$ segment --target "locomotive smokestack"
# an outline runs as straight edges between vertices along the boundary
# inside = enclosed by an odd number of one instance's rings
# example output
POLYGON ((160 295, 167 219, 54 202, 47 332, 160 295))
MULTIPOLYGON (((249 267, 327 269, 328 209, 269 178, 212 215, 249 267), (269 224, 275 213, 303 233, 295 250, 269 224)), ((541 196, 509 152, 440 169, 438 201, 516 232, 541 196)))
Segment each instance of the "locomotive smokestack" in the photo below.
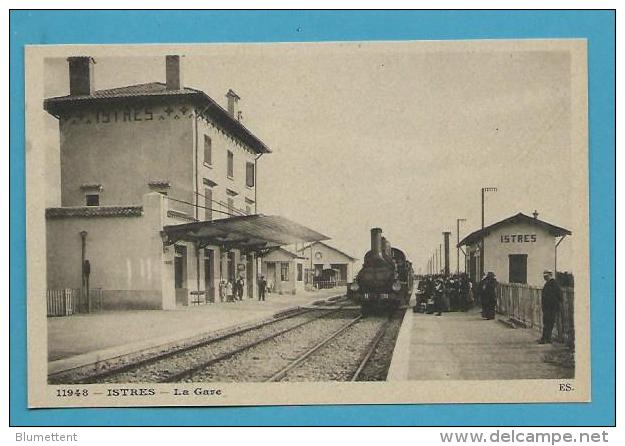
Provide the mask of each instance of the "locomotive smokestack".
POLYGON ((383 250, 382 241, 382 228, 371 228, 371 252, 377 257, 382 258, 382 248, 383 250))

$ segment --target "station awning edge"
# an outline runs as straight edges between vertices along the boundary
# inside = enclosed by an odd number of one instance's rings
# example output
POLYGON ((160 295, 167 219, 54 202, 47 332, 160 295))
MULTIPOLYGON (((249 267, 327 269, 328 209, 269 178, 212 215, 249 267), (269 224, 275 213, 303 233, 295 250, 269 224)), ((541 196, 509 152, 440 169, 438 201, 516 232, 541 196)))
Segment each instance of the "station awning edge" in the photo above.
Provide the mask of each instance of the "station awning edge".
POLYGON ((167 225, 163 227, 163 237, 166 244, 172 244, 178 241, 185 241, 198 242, 202 247, 213 245, 228 249, 234 248, 248 251, 306 242, 329 240, 327 236, 281 216, 256 214, 209 221, 203 221, 173 225, 167 225))

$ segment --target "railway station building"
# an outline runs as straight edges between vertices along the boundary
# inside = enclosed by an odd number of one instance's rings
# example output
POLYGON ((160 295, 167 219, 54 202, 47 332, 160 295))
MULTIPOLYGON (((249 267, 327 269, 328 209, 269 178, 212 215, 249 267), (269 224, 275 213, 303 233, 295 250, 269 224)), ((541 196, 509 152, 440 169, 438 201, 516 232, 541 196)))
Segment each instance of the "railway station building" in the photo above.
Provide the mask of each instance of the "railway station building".
POLYGON ((304 267, 305 257, 291 250, 283 247, 273 249, 262 257, 262 275, 265 277, 269 291, 278 294, 296 294, 305 290, 304 273, 304 267))
POLYGON ((89 290, 101 290, 101 302, 104 309, 173 309, 177 306, 205 303, 218 300, 220 280, 233 281, 239 276, 245 278, 245 296, 256 297, 261 257, 279 246, 328 239, 324 235, 279 216, 258 214, 256 181, 259 159, 272 151, 241 122, 238 108, 240 97, 230 89, 225 95, 226 108, 202 91, 184 86, 180 56, 167 56, 164 61, 165 82, 154 82, 102 90, 94 89, 95 59, 85 56, 69 58, 69 95, 44 100, 44 109, 58 120, 60 141, 61 187, 61 206, 46 209, 47 290, 80 289, 83 301, 89 290))
POLYGON ((354 264, 358 259, 322 241, 317 241, 304 246, 297 251, 304 259, 306 282, 318 287, 342 286, 353 281, 354 273, 354 264))
POLYGON ((466 246, 466 270, 473 281, 479 281, 482 275, 480 256, 483 256, 484 272, 494 272, 499 282, 530 284, 528 285, 543 286, 543 270, 557 270, 557 250, 560 243, 572 232, 566 229, 538 219, 538 214, 535 210, 532 217, 519 213, 510 217, 473 232, 460 241, 459 247, 466 246))

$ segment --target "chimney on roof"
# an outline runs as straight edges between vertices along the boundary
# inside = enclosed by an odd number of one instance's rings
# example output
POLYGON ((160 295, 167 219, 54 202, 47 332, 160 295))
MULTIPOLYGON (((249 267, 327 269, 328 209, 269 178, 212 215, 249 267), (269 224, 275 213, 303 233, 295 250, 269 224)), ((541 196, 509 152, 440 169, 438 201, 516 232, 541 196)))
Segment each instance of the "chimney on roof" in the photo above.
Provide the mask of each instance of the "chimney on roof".
POLYGON ((241 114, 238 108, 238 102, 241 98, 230 88, 226 94, 228 102, 228 112, 234 119, 239 120, 241 119, 241 114))
POLYGON ((538 214, 537 210, 534 210, 533 214, 532 214, 534 218, 534 219, 538 219, 539 212, 538 214))
POLYGON ((72 57, 68 57, 69 69, 70 95, 91 95, 94 91, 94 59, 88 56, 76 56, 72 57))
POLYGON ((166 90, 179 90, 184 89, 182 79, 181 64, 180 55, 166 55, 166 90))

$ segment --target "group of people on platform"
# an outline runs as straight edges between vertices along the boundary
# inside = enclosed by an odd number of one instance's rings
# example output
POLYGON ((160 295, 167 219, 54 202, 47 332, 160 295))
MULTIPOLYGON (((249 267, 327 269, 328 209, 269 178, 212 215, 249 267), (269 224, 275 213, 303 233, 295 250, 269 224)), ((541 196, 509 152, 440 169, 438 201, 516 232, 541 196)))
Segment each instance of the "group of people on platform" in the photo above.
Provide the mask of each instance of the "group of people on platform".
POLYGON ((474 284, 466 273, 447 275, 442 274, 434 275, 427 275, 420 278, 418 287, 419 297, 415 310, 439 316, 445 311, 467 311, 475 305, 482 305, 482 316, 486 319, 493 319, 495 314, 496 298, 495 290, 497 282, 493 273, 489 271, 478 284, 474 284))
MULTIPOLYGON (((417 303, 413 311, 441 316, 443 311, 467 311, 475 305, 481 305, 481 315, 484 320, 495 320, 497 301, 497 280, 493 272, 488 272, 483 275, 481 280, 476 285, 465 273, 449 275, 440 274, 423 276, 419 278, 417 297, 417 303)), ((538 343, 543 344, 551 343, 552 333, 562 300, 562 291, 550 270, 544 270, 543 275, 545 282, 541 294, 541 304, 543 319, 543 328, 542 335, 538 343)))
MULTIPOLYGON (((241 274, 234 280, 226 280, 222 278, 219 283, 219 294, 220 302, 235 302, 242 301, 246 283, 245 279, 241 274)), ((267 289, 267 282, 263 276, 260 276, 258 283, 258 301, 264 301, 267 289)))

